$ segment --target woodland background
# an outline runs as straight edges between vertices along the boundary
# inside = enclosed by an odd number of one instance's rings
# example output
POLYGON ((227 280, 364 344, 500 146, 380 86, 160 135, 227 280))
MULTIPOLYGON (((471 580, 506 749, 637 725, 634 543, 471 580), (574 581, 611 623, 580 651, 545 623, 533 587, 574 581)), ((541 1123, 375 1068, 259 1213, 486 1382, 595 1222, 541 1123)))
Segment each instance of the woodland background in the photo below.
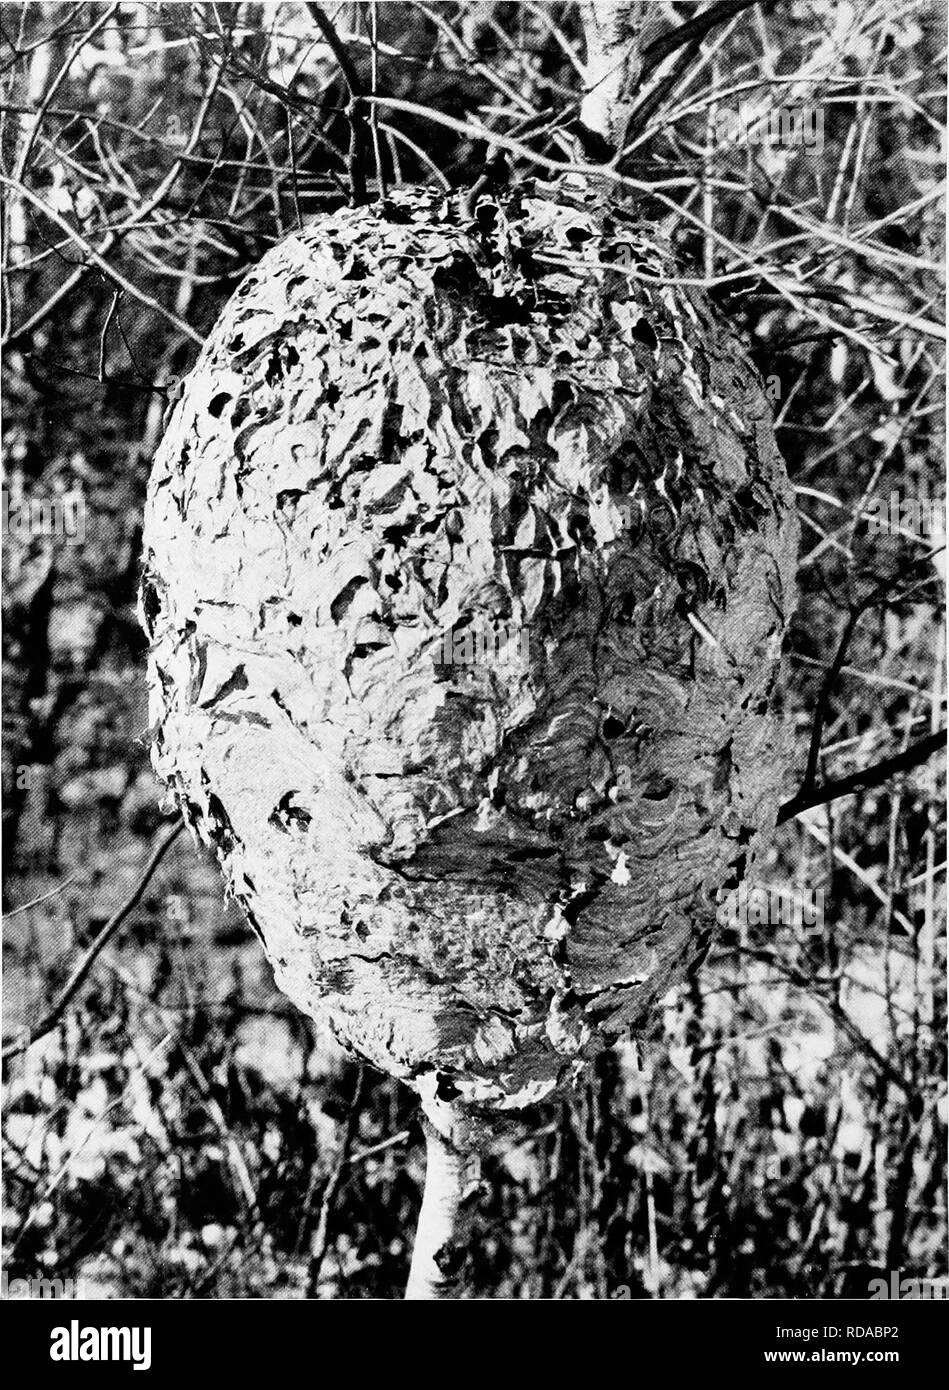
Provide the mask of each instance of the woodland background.
MULTIPOLYGON (((85 516, 83 541, 4 528, 5 1267, 9 1275, 81 1276, 87 1295, 186 1297, 400 1296, 419 1199, 424 1151, 406 1091, 345 1057, 277 993, 249 928, 221 899, 218 871, 183 835, 174 842, 47 1032, 38 1027, 169 831, 147 759, 143 642, 134 614, 144 480, 174 388, 245 269, 298 223, 347 199, 347 80, 306 4, 97 4, 8 4, 0 10, 5 442, 8 507, 79 492, 85 516)), ((874 501, 942 498, 945 16, 919 0, 815 0, 697 5, 658 0, 648 7, 645 65, 616 192, 665 222, 685 264, 743 329, 770 391, 800 510, 802 603, 788 647, 784 711, 799 743, 793 795, 815 741, 822 776, 846 777, 942 727, 944 698, 942 538, 867 527, 874 501), (819 113, 823 148, 730 134, 721 110, 767 113, 783 106, 819 113), (717 23, 683 30, 711 8, 717 23)), ((724 930, 701 976, 670 996, 652 1042, 611 1052, 575 1096, 530 1114, 488 1163, 492 1190, 474 1283, 509 1297, 865 1297, 876 1274, 945 1278, 945 844, 939 771, 933 759, 899 777, 791 818, 780 830, 767 881, 825 893, 824 931, 753 925, 724 930)), ((515 178, 575 155, 569 127, 583 89, 582 42, 574 3, 451 3, 325 5, 371 112, 369 182, 470 184, 483 167, 489 136, 508 146, 515 178)))

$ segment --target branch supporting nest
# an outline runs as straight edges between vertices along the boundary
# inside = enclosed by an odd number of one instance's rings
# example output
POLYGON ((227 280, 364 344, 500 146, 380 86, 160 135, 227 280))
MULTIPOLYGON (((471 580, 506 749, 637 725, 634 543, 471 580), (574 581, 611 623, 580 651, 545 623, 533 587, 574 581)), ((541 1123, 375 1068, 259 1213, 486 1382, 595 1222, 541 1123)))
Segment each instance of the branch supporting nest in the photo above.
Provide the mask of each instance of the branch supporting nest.
POLYGON ((422 1119, 426 1140, 426 1170, 423 1200, 418 1221, 405 1299, 412 1301, 455 1300, 464 1296, 465 1273, 481 1188, 481 1136, 462 1108, 439 1100, 431 1094, 422 1100, 422 1119))
POLYGON ((585 82, 586 93, 580 111, 580 126, 602 140, 614 156, 623 146, 631 109, 631 96, 637 84, 641 67, 640 38, 645 9, 644 0, 581 0, 580 11, 586 49, 585 82))
POLYGON ((364 206, 368 201, 366 170, 368 150, 369 118, 360 77, 344 43, 340 39, 333 24, 315 0, 308 0, 307 9, 335 57, 347 88, 349 97, 345 110, 350 136, 347 163, 352 206, 364 206))

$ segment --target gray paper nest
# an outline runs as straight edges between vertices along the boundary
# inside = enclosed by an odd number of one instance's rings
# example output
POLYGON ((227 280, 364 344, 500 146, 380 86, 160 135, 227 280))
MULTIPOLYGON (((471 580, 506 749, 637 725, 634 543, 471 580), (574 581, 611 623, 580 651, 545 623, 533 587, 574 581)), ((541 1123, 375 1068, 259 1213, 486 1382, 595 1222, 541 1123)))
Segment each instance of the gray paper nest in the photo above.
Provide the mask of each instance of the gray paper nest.
POLYGON ((792 495, 759 379, 741 343, 698 290, 682 285, 656 232, 591 192, 532 186, 485 199, 468 219, 459 200, 431 190, 396 194, 382 204, 323 216, 270 251, 233 296, 186 383, 154 463, 147 507, 141 612, 148 636, 154 764, 199 836, 216 848, 232 890, 264 944, 282 990, 359 1054, 428 1095, 487 1110, 521 1106, 549 1095, 606 1044, 642 1028, 652 1005, 708 949, 718 897, 745 877, 775 824, 785 762, 770 702, 793 601, 797 534, 792 495))

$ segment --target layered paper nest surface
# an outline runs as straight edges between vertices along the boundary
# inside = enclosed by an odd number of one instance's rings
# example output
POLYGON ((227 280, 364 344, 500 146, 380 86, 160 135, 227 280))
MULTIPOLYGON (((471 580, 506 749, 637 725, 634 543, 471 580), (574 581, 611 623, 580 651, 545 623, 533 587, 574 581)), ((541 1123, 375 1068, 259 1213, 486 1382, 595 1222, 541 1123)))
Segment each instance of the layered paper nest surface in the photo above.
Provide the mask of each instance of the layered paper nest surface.
POLYGON ((399 193, 380 205, 323 216, 270 251, 237 290, 188 378, 155 461, 147 507, 141 611, 148 638, 154 763, 197 833, 214 847, 287 995, 374 1064, 440 1097, 488 1107, 517 1107, 548 1095, 603 1045, 643 1026, 652 1005, 709 946, 717 898, 744 877, 774 826, 785 762, 770 702, 793 600, 797 536, 793 500, 759 378, 740 342, 699 291, 683 283, 655 231, 589 192, 525 186, 465 209, 438 192, 399 193))

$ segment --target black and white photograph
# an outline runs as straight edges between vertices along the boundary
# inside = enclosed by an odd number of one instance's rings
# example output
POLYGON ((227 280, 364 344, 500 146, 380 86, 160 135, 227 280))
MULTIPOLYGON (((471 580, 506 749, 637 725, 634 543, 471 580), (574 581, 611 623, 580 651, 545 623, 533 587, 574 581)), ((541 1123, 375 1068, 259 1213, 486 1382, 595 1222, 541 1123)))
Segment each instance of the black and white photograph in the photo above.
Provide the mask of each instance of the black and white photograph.
MULTIPOLYGON (((946 12, 939 0, 194 0, 32 0, 0 5, 3 490, 3 1299, 11 1322, 41 1301, 50 1327, 27 1350, 35 1366, 115 1361, 168 1373, 182 1303, 225 1305, 218 1327, 253 1326, 273 1301, 600 1301, 679 1305, 670 1327, 685 1345, 709 1309, 765 1311, 741 1346, 760 1375, 780 1362, 908 1365, 900 1316, 933 1327, 947 1300, 945 317, 946 12)), ((612 1318, 648 1341, 652 1311, 612 1318)))

